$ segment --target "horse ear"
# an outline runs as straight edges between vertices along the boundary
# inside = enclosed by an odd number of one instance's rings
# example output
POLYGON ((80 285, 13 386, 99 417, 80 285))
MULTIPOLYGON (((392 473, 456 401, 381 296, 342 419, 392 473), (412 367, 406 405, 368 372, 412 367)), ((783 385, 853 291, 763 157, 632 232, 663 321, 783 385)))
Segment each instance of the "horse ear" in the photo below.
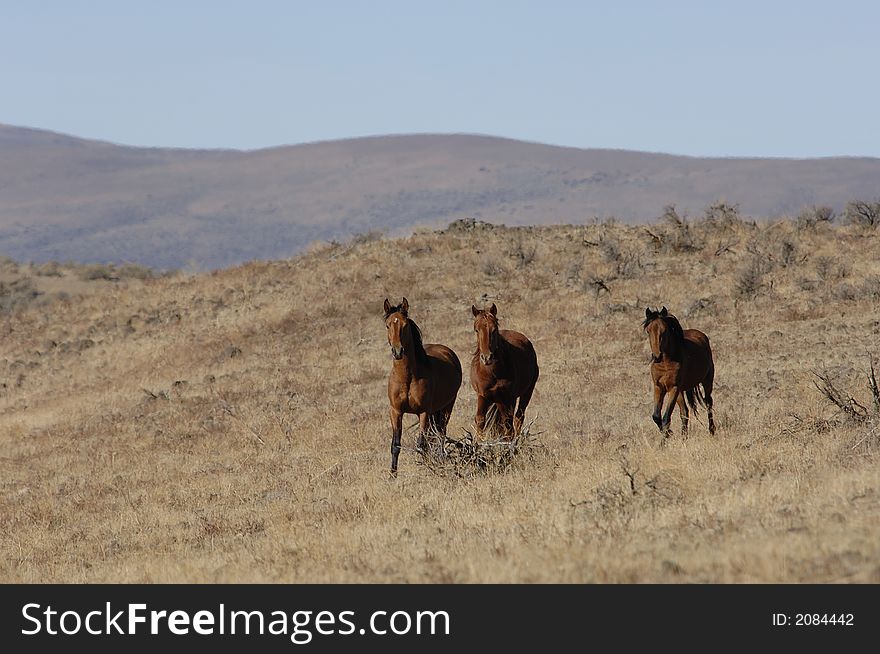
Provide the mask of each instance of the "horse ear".
POLYGON ((493 303, 490 308, 489 311, 493 316, 496 316, 497 314, 497 308, 495 304, 496 303, 493 303))
POLYGON ((649 307, 646 307, 645 312, 646 318, 651 318, 653 313, 649 307))
POLYGON ((404 297, 402 300, 400 307, 401 311, 404 315, 404 316, 408 315, 408 309, 409 305, 407 299, 404 297))
POLYGON ((475 318, 478 314, 479 316, 480 311, 476 306, 472 304, 472 313, 475 318))
POLYGON ((665 317, 668 315, 668 311, 666 307, 664 306, 663 306, 660 312, 660 315, 664 317, 665 317))
POLYGON ((392 307, 387 297, 384 301, 384 306, 383 308, 386 315, 390 313, 392 307))

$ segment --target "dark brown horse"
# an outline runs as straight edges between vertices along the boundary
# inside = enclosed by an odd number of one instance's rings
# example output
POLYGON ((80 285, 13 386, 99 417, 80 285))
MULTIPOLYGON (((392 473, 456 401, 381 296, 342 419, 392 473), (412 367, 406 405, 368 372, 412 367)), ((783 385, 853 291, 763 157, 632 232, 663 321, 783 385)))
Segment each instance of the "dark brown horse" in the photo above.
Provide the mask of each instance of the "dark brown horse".
POLYGON ((487 410, 495 404, 505 437, 512 438, 522 426, 526 409, 529 403, 539 375, 539 370, 535 350, 528 338, 519 332, 508 330, 499 330, 495 303, 487 310, 480 310, 472 305, 477 344, 471 364, 470 373, 471 384, 478 397, 475 421, 475 425, 479 433, 485 428, 487 410))
POLYGON ((684 330, 678 320, 664 306, 659 312, 647 308, 643 326, 649 337, 652 355, 651 374, 654 390, 654 411, 652 417, 657 426, 667 437, 671 435, 670 421, 673 408, 678 404, 682 421, 682 434, 687 435, 689 417, 688 404, 696 415, 698 402, 707 407, 709 434, 715 434, 712 393, 714 376, 714 363, 708 337, 701 331, 694 329, 684 330), (667 410, 663 412, 664 397, 668 394, 672 395, 667 410))
POLYGON ((391 406, 390 415, 392 431, 391 456, 391 474, 396 476, 401 442, 403 413, 417 414, 420 422, 419 448, 426 446, 425 434, 432 428, 444 435, 462 380, 462 369, 459 359, 449 347, 437 344, 423 344, 420 328, 408 316, 408 300, 404 297, 400 305, 392 306, 386 298, 384 304, 384 319, 393 360, 388 385, 388 394, 391 406))

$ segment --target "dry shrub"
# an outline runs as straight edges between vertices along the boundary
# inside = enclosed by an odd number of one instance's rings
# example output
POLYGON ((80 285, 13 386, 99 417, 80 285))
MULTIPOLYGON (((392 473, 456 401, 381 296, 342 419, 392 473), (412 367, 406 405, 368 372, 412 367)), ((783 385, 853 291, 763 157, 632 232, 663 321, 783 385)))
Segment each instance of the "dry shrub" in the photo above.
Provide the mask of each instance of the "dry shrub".
POLYGON ((534 243, 530 244, 525 243, 521 235, 516 241, 509 255, 515 260, 517 268, 525 268, 535 261, 537 252, 537 248, 534 243))
POLYGON ((8 282, 0 282, 0 313, 7 313, 29 305, 38 297, 43 294, 35 287, 33 280, 29 277, 20 277, 8 282))
POLYGON ((117 281, 119 278, 115 268, 112 264, 89 264, 81 267, 78 272, 80 279, 87 281, 103 280, 112 281, 117 281))
POLYGON ((691 252, 701 250, 705 244, 698 236, 687 218, 679 214, 674 205, 667 205, 654 232, 647 228, 647 232, 651 237, 655 251, 663 253, 674 253, 691 252))
POLYGON ((861 297, 874 300, 880 298, 880 275, 873 275, 866 278, 863 282, 860 288, 860 293, 861 297))
POLYGON ((546 453, 545 447, 536 439, 540 433, 534 431, 534 419, 523 425, 512 438, 506 438, 493 406, 487 415, 487 420, 482 439, 478 439, 472 431, 464 430, 462 436, 458 438, 440 434, 433 430, 427 436, 428 447, 423 451, 420 463, 427 469, 438 476, 473 477, 479 475, 503 474, 516 464, 535 462, 537 453, 546 453))
POLYGON ((828 281, 847 278, 851 272, 851 267, 845 263, 838 263, 833 257, 825 256, 821 256, 816 259, 815 265, 817 273, 821 280, 828 281))
POLYGON ((871 202, 858 200, 847 203, 843 215, 844 221, 849 224, 865 228, 872 229, 876 227, 880 222, 880 200, 871 201, 871 202))
POLYGON ((118 267, 116 270, 117 277, 121 279, 136 279, 143 280, 155 278, 157 275, 155 271, 148 267, 143 265, 132 263, 125 263, 118 267))
POLYGON ((631 279, 639 277, 645 271, 645 266, 639 253, 622 245, 619 239, 612 237, 603 237, 598 243, 603 259, 614 267, 607 276, 609 280, 620 279, 631 279))
POLYGON ((508 272, 503 263, 494 257, 487 257, 482 264, 482 272, 489 277, 497 278, 506 276, 508 272))
POLYGON ((747 260, 737 271, 734 280, 734 288, 736 293, 740 298, 747 299, 753 299, 764 287, 764 275, 770 271, 770 267, 767 260, 761 256, 756 254, 747 260))
POLYGON ((380 241, 383 237, 383 233, 379 230, 371 230, 355 234, 351 237, 350 241, 352 245, 358 245, 380 241))
POLYGON ((873 355, 869 354, 869 368, 864 372, 869 397, 868 401, 860 401, 848 391, 840 387, 834 375, 826 369, 819 371, 813 371, 815 388, 837 409, 839 422, 857 426, 846 443, 843 444, 844 452, 855 454, 868 455, 875 453, 880 447, 880 388, 878 384, 873 355))
POLYGON ((799 257, 797 247, 795 243, 788 239, 784 239, 780 246, 779 260, 782 267, 789 267, 799 262, 805 260, 799 257))
POLYGON ((705 208, 701 227, 714 231, 719 231, 730 232, 735 231, 742 225, 742 220, 740 216, 738 204, 730 204, 724 201, 718 201, 705 208))
POLYGON ((796 226, 798 231, 813 231, 820 225, 833 223, 835 216, 834 210, 831 207, 825 206, 812 206, 805 209, 798 214, 796 221, 796 226))
MULTIPOLYGON (((496 225, 470 217, 456 220, 450 223, 445 230, 442 230, 438 233, 465 234, 477 231, 491 231, 496 228, 496 225)), ((504 227, 502 224, 497 227, 504 227)))
POLYGON ((50 261, 36 267, 34 271, 37 276, 52 277, 63 277, 63 271, 58 261, 50 261))

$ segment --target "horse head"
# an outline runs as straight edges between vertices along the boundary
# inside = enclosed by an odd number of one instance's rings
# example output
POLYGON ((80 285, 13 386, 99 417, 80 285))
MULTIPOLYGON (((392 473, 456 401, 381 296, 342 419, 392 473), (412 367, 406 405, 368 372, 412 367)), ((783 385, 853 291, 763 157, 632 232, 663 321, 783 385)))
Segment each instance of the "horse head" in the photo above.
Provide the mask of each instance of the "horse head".
POLYGON ((658 363, 662 360, 664 355, 674 352, 676 348, 683 338, 683 331, 677 319, 663 306, 658 312, 647 307, 645 311, 646 317, 643 323, 643 327, 648 335, 651 348, 651 358, 653 363, 658 363))
POLYGON ((407 328, 410 322, 408 318, 408 309, 409 307, 407 299, 404 297, 399 305, 392 305, 386 297, 384 303, 384 317, 387 333, 388 342, 391 348, 392 355, 395 360, 399 360, 403 358, 406 350, 406 345, 405 341, 409 332, 407 328))
POLYGON ((497 357, 497 352, 499 335, 497 313, 497 306, 493 303, 489 309, 481 310, 472 305, 472 313, 474 317, 474 330, 477 335, 477 350, 479 354, 480 361, 485 365, 489 364, 497 357))

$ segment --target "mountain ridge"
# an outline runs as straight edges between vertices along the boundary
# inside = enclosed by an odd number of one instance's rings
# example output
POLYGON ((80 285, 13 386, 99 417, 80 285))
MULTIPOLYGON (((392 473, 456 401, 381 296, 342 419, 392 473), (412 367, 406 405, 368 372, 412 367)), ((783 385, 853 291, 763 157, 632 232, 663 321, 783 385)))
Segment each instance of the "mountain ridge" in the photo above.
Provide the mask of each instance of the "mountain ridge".
POLYGON ((144 148, 91 140, 37 129, 0 125, 0 254, 24 261, 134 262, 161 268, 215 269, 254 259, 275 259, 293 256, 314 241, 340 239, 375 229, 398 235, 422 226, 437 227, 466 216, 510 225, 580 223, 613 216, 625 222, 645 222, 657 217, 668 203, 694 214, 716 200, 739 204, 745 216, 789 216, 812 204, 826 204, 841 210, 847 200, 872 198, 880 186, 880 159, 867 157, 779 158, 709 158, 609 149, 583 149, 474 134, 405 134, 372 136, 245 150, 224 149, 144 148))

